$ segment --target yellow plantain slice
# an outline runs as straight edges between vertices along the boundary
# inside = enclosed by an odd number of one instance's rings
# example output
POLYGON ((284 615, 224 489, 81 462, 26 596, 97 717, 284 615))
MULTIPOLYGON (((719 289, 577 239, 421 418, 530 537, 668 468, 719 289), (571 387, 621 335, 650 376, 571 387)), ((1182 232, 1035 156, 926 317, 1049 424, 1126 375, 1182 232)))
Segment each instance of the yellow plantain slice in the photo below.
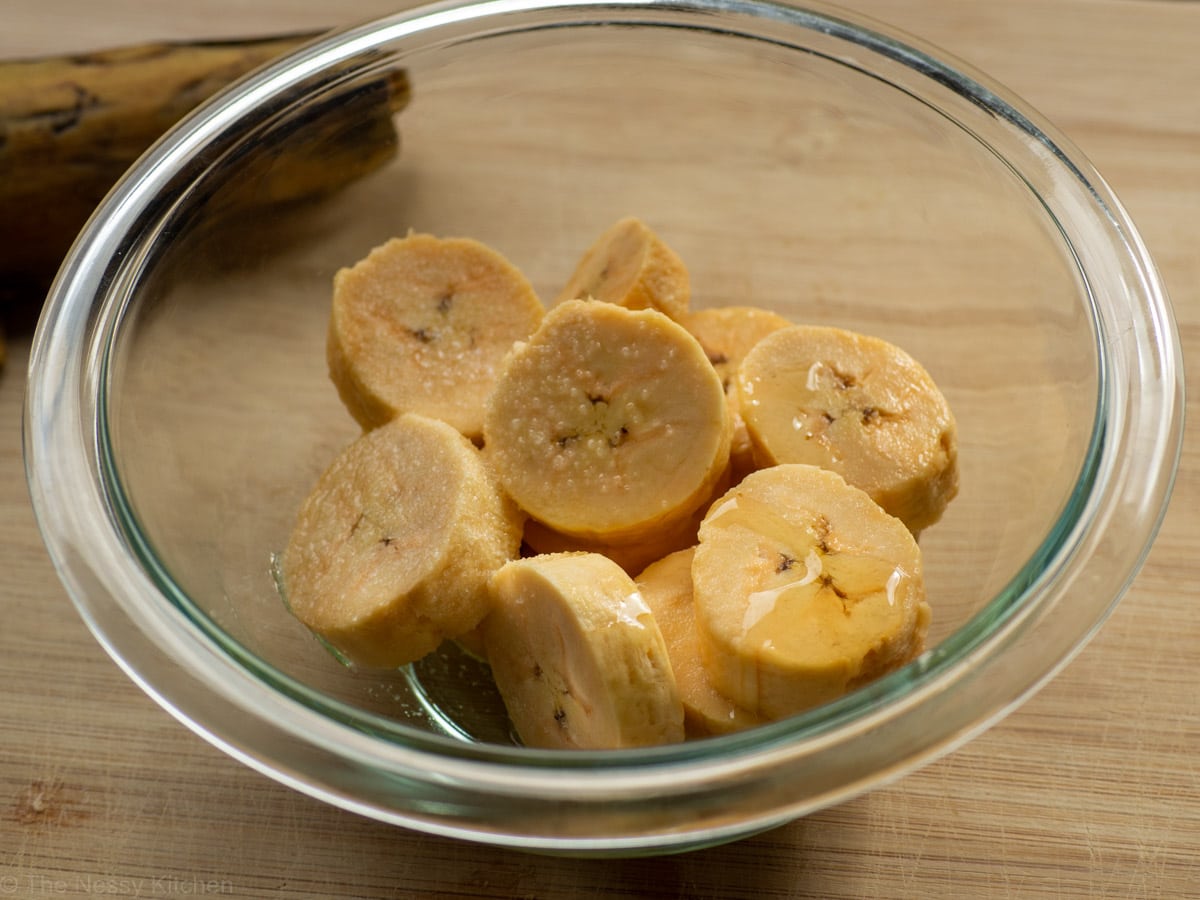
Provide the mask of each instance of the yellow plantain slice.
POLYGON ((436 648, 445 638, 457 638, 474 628, 490 610, 488 587, 492 574, 519 552, 522 518, 512 503, 497 490, 476 449, 465 437, 443 422, 408 413, 358 438, 333 461, 302 505, 282 560, 284 592, 290 609, 297 618, 352 661, 367 666, 393 667, 412 662, 436 648))
POLYGON ((738 370, 745 355, 767 335, 793 325, 789 320, 771 311, 751 306, 726 306, 699 310, 688 314, 679 321, 701 344, 721 379, 730 408, 733 427, 731 446, 731 463, 735 483, 757 467, 752 443, 741 415, 736 380, 738 370))
POLYGON ((478 440, 482 431, 483 407, 501 362, 514 342, 528 337, 541 321, 544 309, 526 278, 497 252, 474 240, 413 234, 387 242, 352 267, 336 273, 327 349, 330 374, 346 407, 365 428, 375 427, 406 411, 444 420, 469 437, 478 440))
POLYGON ((690 299, 690 281, 688 271, 677 255, 644 223, 636 218, 628 217, 620 220, 603 233, 583 256, 558 298, 558 302, 573 299, 594 299, 612 303, 631 309, 655 309, 677 320, 687 312, 690 299))
POLYGON ((956 424, 947 402, 926 370, 903 350, 878 338, 830 327, 796 326, 766 336, 745 356, 738 374, 739 407, 760 465, 803 463, 829 468, 869 494, 884 509, 902 520, 916 534, 938 521, 958 489, 956 424))
POLYGON ((483 625, 487 655, 498 687, 516 731, 526 745, 540 748, 601 749, 648 746, 683 741, 683 712, 663 637, 632 579, 612 561, 598 554, 567 553, 532 557, 508 563, 496 574, 493 584, 495 608, 483 625))
POLYGON ((692 568, 697 633, 702 661, 716 689, 751 712, 768 719, 779 718, 831 700, 912 660, 923 648, 930 617, 924 589, 922 559, 915 540, 904 525, 832 471, 799 464, 785 464, 753 472, 712 506, 702 525, 692 568))
POLYGON ((673 553, 652 564, 637 576, 636 582, 664 637, 683 705, 685 730, 689 739, 728 733, 757 725, 762 720, 715 690, 701 659, 696 631, 692 581, 693 547, 673 553))
POLYGON ((505 490, 529 515, 551 529, 573 537, 610 544, 631 542, 674 529, 710 498, 728 465, 731 425, 720 381, 697 341, 674 321, 653 310, 633 311, 605 302, 572 300, 553 308, 529 340, 517 345, 505 362, 487 406, 484 428, 486 454, 505 490))

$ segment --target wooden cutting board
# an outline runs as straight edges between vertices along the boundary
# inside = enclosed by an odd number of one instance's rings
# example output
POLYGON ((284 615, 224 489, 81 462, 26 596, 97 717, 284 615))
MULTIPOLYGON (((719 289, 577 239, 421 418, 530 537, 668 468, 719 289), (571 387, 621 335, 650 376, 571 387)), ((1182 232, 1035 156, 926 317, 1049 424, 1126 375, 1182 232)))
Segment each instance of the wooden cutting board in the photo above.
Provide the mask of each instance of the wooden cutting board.
MULTIPOLYGON (((392 829, 311 801, 243 767, 186 730, 141 693, 104 654, 75 614, 42 548, 27 499, 20 451, 21 405, 30 336, 21 320, 9 320, 9 360, 0 375, 0 835, 0 897, 209 895, 246 897, 517 898, 631 897, 670 898, 962 898, 967 897, 1200 898, 1200 455, 1198 403, 1188 403, 1191 421, 1174 503, 1145 568, 1117 612, 1080 656, 1030 702, 982 737, 894 785, 742 843, 674 858, 604 862, 540 858, 392 829)), ((1109 180, 1138 223, 1172 294, 1188 357, 1200 357, 1200 3, 1159 0, 1016 0, 989 4, 939 0, 847 0, 846 5, 927 39, 985 70, 1029 100, 1079 144, 1109 180)), ((14 0, 2 11, 0 57, 71 52, 149 41, 292 33, 346 23, 392 10, 392 0, 352 0, 336 6, 314 0, 196 0, 185 6, 133 0, 14 0)))

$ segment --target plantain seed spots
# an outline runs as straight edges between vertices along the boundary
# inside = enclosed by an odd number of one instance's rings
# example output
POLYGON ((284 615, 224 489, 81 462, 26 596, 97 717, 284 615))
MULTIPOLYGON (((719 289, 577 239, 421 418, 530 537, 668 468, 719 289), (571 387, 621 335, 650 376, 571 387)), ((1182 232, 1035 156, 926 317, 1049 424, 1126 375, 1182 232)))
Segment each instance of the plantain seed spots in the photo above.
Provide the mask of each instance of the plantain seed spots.
POLYGON ((601 393, 596 393, 588 392, 587 397, 588 401, 593 405, 597 405, 601 403, 608 403, 608 397, 601 393))
POLYGON ((848 389, 855 386, 858 382, 853 374, 840 371, 832 366, 828 367, 840 389, 848 389))
POLYGON ((435 333, 430 329, 422 327, 423 328, 408 329, 410 334, 415 338, 422 343, 429 343, 433 341, 435 337, 435 333))
POLYGON ((832 576, 826 574, 822 574, 819 579, 822 587, 831 590, 839 599, 844 601, 848 599, 848 594, 834 583, 832 576))
POLYGON ((566 710, 560 707, 556 707, 553 714, 555 720, 559 727, 565 730, 567 727, 567 714, 566 710))
POLYGON ((559 449, 565 449, 570 444, 580 438, 579 433, 569 433, 571 434, 562 435, 554 439, 554 442, 559 449))
POLYGON ((628 435, 628 430, 625 426, 621 426, 618 431, 611 435, 608 440, 610 447, 616 448, 622 445, 625 441, 628 435))
POLYGON ((775 569, 776 573, 782 573, 791 569, 797 561, 795 558, 783 553, 778 554, 780 558, 775 569))
POLYGON ((444 315, 448 314, 452 306, 454 298, 454 291, 447 291, 437 298, 436 308, 439 313, 444 315))
POLYGON ((829 520, 825 515, 820 515, 815 524, 815 528, 817 539, 817 545, 821 552, 828 555, 834 552, 828 543, 828 539, 832 531, 832 526, 829 520))
POLYGON ((395 538, 392 536, 385 536, 379 539, 379 543, 385 547, 389 547, 395 542, 395 538))
POLYGON ((821 416, 824 421, 827 425, 831 425, 837 420, 830 412, 826 411, 822 411, 821 416))
POLYGON ((539 663, 534 662, 532 673, 532 678, 535 680, 540 680, 543 676, 543 670, 539 663))

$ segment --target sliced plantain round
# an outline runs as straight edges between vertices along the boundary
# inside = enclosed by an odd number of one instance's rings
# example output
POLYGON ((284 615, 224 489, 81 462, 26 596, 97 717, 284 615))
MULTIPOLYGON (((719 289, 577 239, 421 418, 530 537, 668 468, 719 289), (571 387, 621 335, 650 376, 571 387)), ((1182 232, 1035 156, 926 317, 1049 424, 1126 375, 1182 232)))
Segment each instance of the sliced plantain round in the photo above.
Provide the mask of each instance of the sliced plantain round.
POLYGON ((282 559, 283 590, 293 615, 352 661, 367 666, 393 667, 412 662, 436 648, 445 639, 463 636, 484 618, 490 606, 488 587, 493 573, 518 554, 523 518, 514 505, 499 492, 474 445, 446 423, 413 414, 406 414, 361 436, 333 460, 302 505, 282 559))
POLYGON ((697 635, 703 664, 716 689, 752 713, 772 720, 827 702, 911 660, 923 649, 931 613, 925 599, 922 559, 916 541, 904 525, 832 471, 801 464, 783 464, 752 473, 712 506, 702 525, 692 568, 697 635))
POLYGON ((602 543, 628 543, 674 529, 710 498, 728 464, 731 424, 720 381, 696 340, 676 323, 655 310, 630 310, 605 302, 571 300, 552 309, 530 339, 517 345, 506 360, 487 405, 484 426, 485 451, 506 492, 534 519, 562 534, 602 543))
POLYGON ((772 311, 750 306, 726 306, 703 309, 688 313, 679 322, 699 341, 722 381, 730 407, 733 429, 731 444, 731 462, 735 482, 758 467, 754 455, 753 445, 741 414, 736 378, 741 362, 749 351, 768 335, 793 325, 791 321, 772 311))
POLYGON ((696 631, 692 579, 692 570, 695 548, 689 547, 666 556, 645 568, 636 578, 637 585, 664 637, 683 707, 685 731, 689 739, 728 733, 750 727, 761 722, 761 718, 743 708, 715 690, 701 659, 696 631))
POLYGON ((623 543, 602 542, 582 539, 553 530, 535 519, 527 519, 522 540, 533 555, 569 552, 589 552, 604 555, 616 563, 630 575, 636 575, 651 563, 675 551, 695 544, 699 520, 686 519, 679 525, 639 539, 623 543))
POLYGON ((494 608, 483 624, 486 656, 516 732, 526 746, 554 749, 614 749, 657 745, 684 740, 683 711, 663 637, 631 578, 610 559, 590 552, 534 556, 506 564, 493 579, 494 608))
POLYGON ((545 310, 525 276, 498 252, 475 240, 413 234, 384 243, 355 265, 336 273, 327 345, 329 372, 345 405, 364 428, 376 427, 406 411, 444 420, 475 441, 481 436, 484 403, 501 363, 514 341, 528 337, 539 324, 545 310))
POLYGON ((947 401, 926 370, 903 350, 881 339, 831 327, 799 325, 767 335, 743 359, 738 375, 739 407, 760 466, 799 462, 831 469, 867 493, 888 512, 902 520, 916 534, 938 521, 958 489, 956 424, 947 401))
POLYGON ((714 487, 709 497, 691 515, 668 528, 658 529, 651 533, 623 542, 590 541, 564 534, 549 528, 535 519, 527 519, 523 537, 524 544, 535 553, 554 553, 572 551, 583 551, 600 553, 610 558, 634 577, 651 564, 675 552, 695 546, 700 524, 711 502, 726 492, 732 484, 731 468, 727 467, 725 472, 714 487))
POLYGON ((611 225, 584 254, 556 301, 575 299, 596 299, 632 309, 655 309, 677 320, 686 313, 690 302, 690 278, 687 268, 670 247, 645 223, 634 217, 626 217, 611 225))

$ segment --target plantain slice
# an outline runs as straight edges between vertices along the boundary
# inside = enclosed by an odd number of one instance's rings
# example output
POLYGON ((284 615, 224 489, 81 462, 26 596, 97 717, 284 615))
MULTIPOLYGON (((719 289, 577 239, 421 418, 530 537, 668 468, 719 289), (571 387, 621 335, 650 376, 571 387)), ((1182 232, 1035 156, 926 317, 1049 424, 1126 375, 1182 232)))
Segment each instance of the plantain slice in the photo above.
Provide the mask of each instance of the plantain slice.
POLYGON ((481 437, 485 404, 503 360, 515 341, 526 339, 543 318, 543 305, 522 273, 496 251, 472 239, 413 234, 383 243, 357 264, 336 273, 327 347, 330 374, 346 407, 365 428, 375 427, 406 411, 443 419, 473 440, 481 437))
POLYGON ((784 464, 753 472, 712 506, 702 525, 692 565, 696 629, 701 658, 714 687, 741 707, 767 719, 780 718, 833 699, 908 662, 923 650, 931 613, 925 598, 922 558, 915 540, 905 526, 833 471, 800 464, 784 464))
POLYGON ((928 372, 904 350, 878 338, 831 327, 796 326, 772 333, 756 344, 743 360, 738 375, 739 406, 759 464, 804 463, 829 468, 869 494, 884 509, 901 520, 916 534, 938 521, 958 490, 957 429, 950 407, 928 372))
POLYGON ((483 625, 487 656, 511 719, 522 741, 528 746, 570 749, 618 749, 683 741, 683 711, 663 636, 632 579, 612 561, 598 554, 566 553, 536 556, 506 564, 493 579, 494 608, 483 625))
POLYGON ((731 425, 720 381, 696 340, 670 318, 654 310, 630 310, 607 302, 570 300, 551 309, 536 332, 510 352, 488 401, 484 423, 485 449, 503 487, 530 516, 558 532, 591 541, 625 544, 674 530, 707 501, 728 467, 731 425))
POLYGON ((301 506, 281 564, 285 596, 293 615, 352 661, 367 666, 391 667, 413 662, 436 648, 442 641, 466 635, 484 619, 490 607, 488 587, 492 575, 519 551, 522 516, 497 489, 477 450, 465 437, 443 422, 409 413, 358 438, 334 460, 301 506))
POLYGON ((645 223, 633 216, 618 221, 603 233, 581 258, 576 269, 559 295, 558 302, 573 299, 594 299, 612 303, 631 309, 655 309, 676 320, 686 314, 690 300, 690 277, 685 265, 668 245, 645 223))

